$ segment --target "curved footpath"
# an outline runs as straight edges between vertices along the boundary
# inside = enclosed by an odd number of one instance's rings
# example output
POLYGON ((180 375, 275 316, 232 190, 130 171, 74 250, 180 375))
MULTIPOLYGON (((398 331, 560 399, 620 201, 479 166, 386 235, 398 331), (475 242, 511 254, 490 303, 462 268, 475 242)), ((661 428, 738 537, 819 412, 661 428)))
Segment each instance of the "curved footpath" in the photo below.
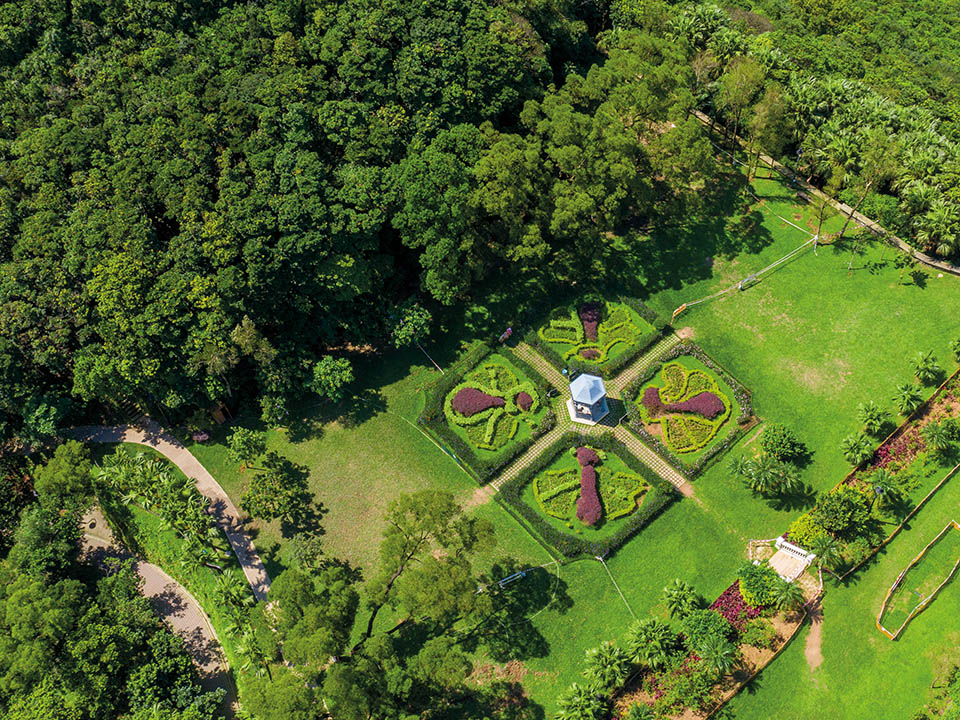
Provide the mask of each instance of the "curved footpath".
POLYGON ((157 613, 168 625, 175 634, 183 638, 187 650, 198 669, 204 689, 208 691, 223 687, 225 694, 221 710, 232 717, 235 704, 235 694, 219 639, 202 607, 186 589, 156 565, 137 560, 117 543, 99 508, 95 508, 82 519, 83 534, 81 540, 84 558, 104 570, 107 558, 123 560, 135 559, 134 569, 143 581, 141 591, 157 613))
POLYGON ((213 477, 179 440, 167 433, 156 422, 148 421, 141 427, 128 425, 118 426, 79 426, 64 432, 65 436, 85 442, 110 443, 131 443, 143 445, 153 448, 172 462, 188 477, 194 480, 199 492, 210 499, 210 511, 219 527, 226 535, 243 570, 245 576, 257 600, 264 601, 270 586, 270 579, 250 537, 245 531, 240 513, 228 495, 213 477))

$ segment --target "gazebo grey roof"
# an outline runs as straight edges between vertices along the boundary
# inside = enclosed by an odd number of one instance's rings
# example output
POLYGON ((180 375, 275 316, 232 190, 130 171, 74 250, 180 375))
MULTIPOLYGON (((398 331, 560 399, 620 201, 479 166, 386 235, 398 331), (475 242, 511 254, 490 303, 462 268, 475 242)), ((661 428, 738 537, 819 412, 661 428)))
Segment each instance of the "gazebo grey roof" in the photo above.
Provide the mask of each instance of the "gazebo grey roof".
POLYGON ((570 388, 572 398, 575 402, 592 406, 600 400, 606 395, 605 387, 601 378, 593 375, 585 374, 581 374, 571 383, 570 388))

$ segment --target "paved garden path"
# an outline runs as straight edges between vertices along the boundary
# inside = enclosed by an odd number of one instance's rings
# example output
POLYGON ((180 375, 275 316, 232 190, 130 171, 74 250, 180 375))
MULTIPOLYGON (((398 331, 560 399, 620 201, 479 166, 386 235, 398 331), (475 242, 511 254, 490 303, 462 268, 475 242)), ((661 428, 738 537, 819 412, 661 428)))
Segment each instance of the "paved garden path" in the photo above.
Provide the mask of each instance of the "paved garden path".
POLYGON ((656 473, 669 482, 685 497, 695 498, 695 494, 692 484, 679 472, 664 460, 637 437, 623 426, 619 424, 614 430, 614 435, 634 454, 656 473))
POLYGON ((622 393, 625 387, 662 356, 666 352, 682 341, 675 333, 670 332, 653 345, 634 362, 626 368, 616 377, 608 381, 609 388, 622 398, 622 393))
POLYGON ((536 350, 531 346, 524 342, 519 342, 514 351, 518 357, 525 361, 541 374, 547 381, 557 389, 563 392, 568 390, 569 386, 569 381, 548 361, 536 350))
POLYGON ((210 499, 210 511, 219 527, 224 531, 243 570, 245 576, 257 600, 264 601, 270 586, 270 579, 251 539, 244 528, 240 513, 228 495, 213 477, 179 440, 167 433, 155 422, 148 420, 141 426, 85 426, 73 428, 65 432, 66 436, 86 442, 111 443, 132 443, 148 446, 156 450, 172 462, 188 477, 194 480, 199 492, 210 499))
POLYGON ((561 419, 558 417, 557 425, 551 430, 540 437, 517 459, 500 474, 490 485, 495 491, 499 491, 503 484, 515 477, 522 469, 526 467, 548 447, 570 428, 571 424, 566 418, 561 419))
MULTIPOLYGON (((198 669, 204 689, 208 691, 222 688, 227 692, 221 710, 232 716, 235 702, 235 695, 219 639, 202 607, 186 589, 157 566, 143 561, 135 561, 134 569, 143 581, 142 592, 156 612, 168 625, 175 634, 183 638, 187 650, 198 669)), ((85 559, 104 569, 107 558, 136 559, 117 543, 99 508, 94 508, 83 517, 81 542, 85 559)))

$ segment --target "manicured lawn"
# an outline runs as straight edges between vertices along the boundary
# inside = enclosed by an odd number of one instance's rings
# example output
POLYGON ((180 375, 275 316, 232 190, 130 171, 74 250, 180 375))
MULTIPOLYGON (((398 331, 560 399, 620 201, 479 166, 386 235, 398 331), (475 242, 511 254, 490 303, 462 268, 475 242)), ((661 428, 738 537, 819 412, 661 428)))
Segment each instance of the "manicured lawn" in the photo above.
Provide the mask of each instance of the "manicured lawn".
MULTIPOLYGON (((369 570, 376 564, 385 511, 391 500, 402 494, 430 488, 450 491, 463 504, 485 503, 482 511, 498 527, 499 554, 512 554, 525 561, 544 562, 537 544, 523 532, 510 515, 479 492, 476 483, 414 425, 423 401, 419 388, 437 371, 424 365, 426 358, 409 353, 395 353, 358 361, 357 394, 334 409, 319 402, 301 407, 292 429, 267 430, 268 447, 309 469, 308 482, 317 506, 317 525, 322 527, 327 552, 369 570)), ((227 456, 225 440, 230 428, 216 428, 210 443, 191 445, 191 450, 237 502, 253 472, 242 472, 227 456)), ((285 566, 282 549, 293 533, 303 528, 285 526, 280 522, 251 522, 255 542, 272 576, 285 566)), ((245 416, 234 424, 264 429, 258 422, 245 416)))
POLYGON ((823 603, 822 648, 823 664, 812 672, 804 656, 807 631, 802 632, 790 647, 762 673, 758 680, 730 703, 738 720, 806 720, 827 715, 838 720, 861 720, 867 707, 869 716, 877 720, 900 720, 910 717, 921 706, 935 677, 936 658, 954 655, 960 640, 960 627, 955 620, 960 612, 960 587, 954 581, 911 623, 898 641, 891 641, 877 630, 874 622, 888 587, 919 550, 953 518, 960 503, 960 482, 950 481, 910 522, 910 529, 894 540, 869 566, 840 587, 829 585, 823 603))

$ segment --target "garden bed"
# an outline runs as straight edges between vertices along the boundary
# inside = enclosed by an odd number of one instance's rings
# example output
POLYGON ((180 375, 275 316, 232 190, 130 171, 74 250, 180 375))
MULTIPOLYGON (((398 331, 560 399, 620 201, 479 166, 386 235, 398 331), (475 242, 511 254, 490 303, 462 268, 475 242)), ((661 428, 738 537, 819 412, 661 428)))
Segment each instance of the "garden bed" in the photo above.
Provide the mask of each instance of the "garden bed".
POLYGON ((655 313, 636 299, 622 297, 620 301, 580 300, 554 310, 540 328, 527 334, 526 341, 533 346, 557 369, 569 369, 572 373, 587 372, 607 378, 611 378, 658 338, 664 326, 655 313))
POLYGON ((693 343, 684 343, 670 350, 624 390, 624 397, 628 399, 629 428, 661 454, 670 464, 690 477, 695 477, 737 441, 754 422, 750 392, 693 343))
POLYGON ((476 343, 443 375, 425 388, 425 406, 418 420, 448 452, 452 453, 480 482, 486 482, 531 444, 539 436, 554 427, 556 420, 547 400, 548 384, 504 348, 494 352, 488 344, 476 343))
POLYGON ((672 486, 630 453, 626 447, 610 434, 592 436, 586 440, 573 432, 567 432, 502 487, 499 494, 541 540, 568 558, 583 554, 602 555, 620 546, 662 510, 675 496, 672 486), (601 518, 588 526, 578 515, 578 504, 584 467, 573 453, 585 445, 600 452, 601 460, 596 465, 595 480, 602 511, 601 518))

